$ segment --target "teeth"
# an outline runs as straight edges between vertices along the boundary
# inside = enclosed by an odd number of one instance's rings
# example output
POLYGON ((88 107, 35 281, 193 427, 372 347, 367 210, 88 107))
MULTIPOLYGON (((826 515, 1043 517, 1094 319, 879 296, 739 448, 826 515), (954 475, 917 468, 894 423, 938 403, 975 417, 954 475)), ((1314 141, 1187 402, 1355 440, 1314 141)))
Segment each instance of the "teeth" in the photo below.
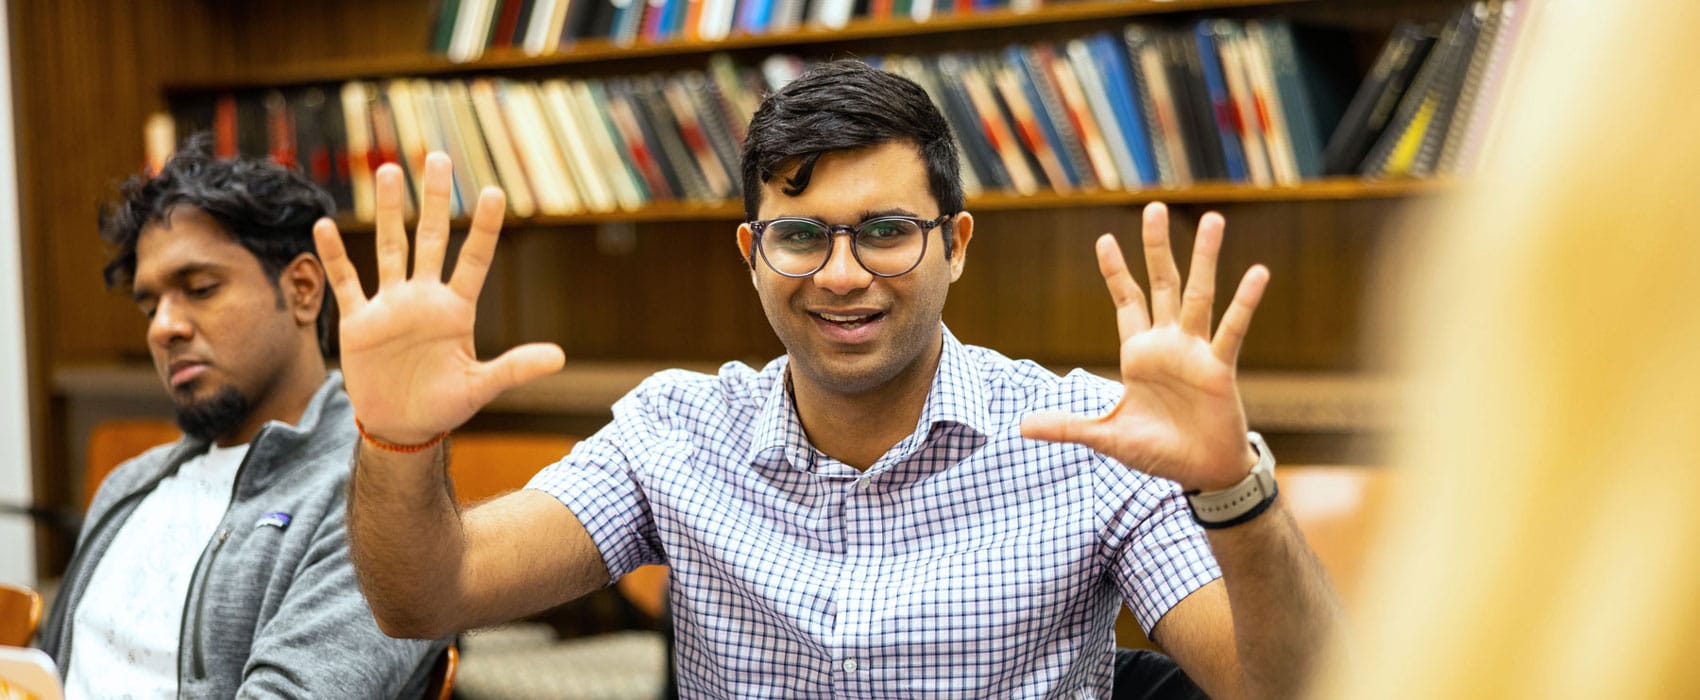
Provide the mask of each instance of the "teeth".
POLYGON ((833 322, 841 323, 865 320, 868 316, 844 316, 826 313, 820 313, 819 316, 824 319, 833 322))

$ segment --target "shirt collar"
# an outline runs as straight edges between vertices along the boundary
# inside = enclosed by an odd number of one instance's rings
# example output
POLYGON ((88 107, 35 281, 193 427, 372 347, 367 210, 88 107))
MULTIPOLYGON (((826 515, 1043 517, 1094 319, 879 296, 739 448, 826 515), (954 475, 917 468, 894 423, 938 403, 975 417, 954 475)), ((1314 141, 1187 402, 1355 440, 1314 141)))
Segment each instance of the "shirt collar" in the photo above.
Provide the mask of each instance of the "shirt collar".
MULTIPOLYGON (((947 327, 941 326, 942 346, 938 367, 915 431, 908 440, 926 436, 942 424, 960 425, 982 438, 989 435, 989 407, 979 369, 968 349, 957 340, 947 327)), ((782 357, 769 364, 763 371, 774 378, 753 424, 753 436, 747 458, 748 463, 788 461, 792 467, 802 470, 811 469, 815 453, 800 423, 788 384, 788 357, 782 357)))

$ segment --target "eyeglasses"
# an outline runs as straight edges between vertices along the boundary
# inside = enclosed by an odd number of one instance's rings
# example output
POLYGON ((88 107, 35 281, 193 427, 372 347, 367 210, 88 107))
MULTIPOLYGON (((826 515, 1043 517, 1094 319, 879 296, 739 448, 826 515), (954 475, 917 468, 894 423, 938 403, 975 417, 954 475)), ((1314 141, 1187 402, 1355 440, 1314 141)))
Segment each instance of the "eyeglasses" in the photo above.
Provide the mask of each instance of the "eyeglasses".
POLYGON ((903 275, 916 268, 924 257, 929 232, 949 219, 951 215, 945 214, 931 220, 905 216, 883 216, 864 221, 854 226, 828 224, 811 218, 787 217, 749 222, 757 251, 772 270, 786 277, 801 278, 812 276, 825 267, 832 253, 834 237, 841 234, 851 236, 853 256, 864 269, 876 276, 889 278, 903 275))

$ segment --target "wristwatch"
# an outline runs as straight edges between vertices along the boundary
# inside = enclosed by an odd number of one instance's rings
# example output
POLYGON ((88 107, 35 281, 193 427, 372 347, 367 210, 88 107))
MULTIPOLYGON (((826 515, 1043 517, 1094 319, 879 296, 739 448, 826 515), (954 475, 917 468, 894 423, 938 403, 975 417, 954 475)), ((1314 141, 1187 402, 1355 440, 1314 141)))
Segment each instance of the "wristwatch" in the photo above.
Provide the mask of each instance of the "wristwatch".
POLYGON ((1240 483, 1226 489, 1207 492, 1197 490, 1185 492, 1195 521, 1205 529, 1222 529, 1241 524, 1258 516, 1272 504, 1277 496, 1278 490, 1274 477, 1275 460, 1271 451, 1262 436, 1256 432, 1248 432, 1248 440, 1259 459, 1250 472, 1240 483))

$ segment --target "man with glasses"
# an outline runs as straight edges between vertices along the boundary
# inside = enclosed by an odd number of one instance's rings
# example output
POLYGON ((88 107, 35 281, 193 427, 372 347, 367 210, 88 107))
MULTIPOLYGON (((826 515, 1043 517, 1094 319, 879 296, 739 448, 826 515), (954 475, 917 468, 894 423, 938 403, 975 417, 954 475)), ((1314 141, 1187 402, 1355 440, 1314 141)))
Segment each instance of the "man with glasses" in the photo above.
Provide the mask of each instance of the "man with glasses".
MULTIPOLYGON (((330 222, 315 230, 342 311, 343 369, 363 429, 350 508, 357 572, 381 625, 392 634, 427 638, 512 619, 574 599, 645 563, 670 564, 680 692, 688 697, 1111 697, 1114 617, 1124 602, 1196 683, 1216 698, 1297 694, 1337 618, 1335 597, 1275 491, 1268 449, 1247 427, 1233 378, 1237 353, 1269 275, 1260 265, 1247 272, 1214 336, 1209 321, 1222 217, 1203 217, 1185 292, 1168 245, 1166 211, 1156 204, 1144 213, 1144 245, 1152 275, 1150 311, 1111 236, 1098 241, 1099 262, 1117 309, 1123 378, 1120 384, 1077 371, 1064 377, 955 340, 940 322, 947 291, 964 269, 975 220, 964 210, 956 147, 945 121, 916 84, 856 62, 825 63, 766 99, 750 124, 742 161, 747 220, 736 234, 765 313, 788 353, 759 369, 731 362, 713 376, 674 371, 657 374, 615 404, 613 422, 535 477, 528 488, 461 513, 445 483, 441 439, 503 390, 561 367, 561 348, 536 343, 481 363, 472 353, 473 308, 493 251, 503 206, 499 190, 485 191, 451 279, 440 281, 448 232, 449 164, 440 154, 429 158, 411 279, 398 169, 379 170, 378 294, 367 299, 330 222)), ((1146 675, 1115 673, 1115 697, 1181 697, 1199 692, 1172 665, 1146 675)))

